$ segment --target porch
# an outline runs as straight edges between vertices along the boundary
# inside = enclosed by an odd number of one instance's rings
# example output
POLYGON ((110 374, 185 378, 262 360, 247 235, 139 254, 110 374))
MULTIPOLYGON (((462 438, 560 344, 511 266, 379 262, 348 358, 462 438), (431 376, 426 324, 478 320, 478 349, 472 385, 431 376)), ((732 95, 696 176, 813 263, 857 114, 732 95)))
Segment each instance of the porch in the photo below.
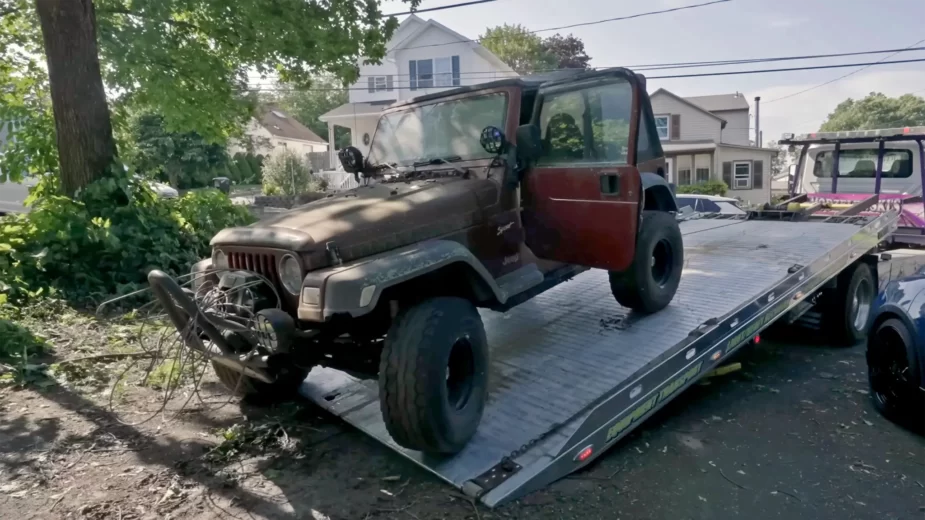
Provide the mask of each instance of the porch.
POLYGON ((328 150, 330 157, 330 164, 334 167, 338 166, 335 132, 336 127, 347 128, 351 133, 351 144, 363 152, 364 156, 368 153, 369 147, 381 112, 395 101, 391 100, 369 102, 347 103, 320 116, 318 119, 328 124, 328 141, 331 145, 328 150))

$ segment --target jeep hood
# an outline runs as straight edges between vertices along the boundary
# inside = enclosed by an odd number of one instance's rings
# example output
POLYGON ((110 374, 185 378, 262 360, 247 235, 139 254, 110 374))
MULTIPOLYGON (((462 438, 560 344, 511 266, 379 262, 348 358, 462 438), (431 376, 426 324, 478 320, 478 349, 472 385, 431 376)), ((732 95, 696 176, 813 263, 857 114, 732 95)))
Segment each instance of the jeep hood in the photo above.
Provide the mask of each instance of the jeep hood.
POLYGON ((218 233, 210 243, 214 246, 226 245, 274 248, 300 252, 307 252, 324 248, 327 242, 335 241, 345 260, 371 254, 450 233, 478 224, 482 219, 481 206, 494 203, 497 197, 497 184, 489 180, 450 178, 409 182, 379 183, 332 195, 244 227, 226 229, 218 233))

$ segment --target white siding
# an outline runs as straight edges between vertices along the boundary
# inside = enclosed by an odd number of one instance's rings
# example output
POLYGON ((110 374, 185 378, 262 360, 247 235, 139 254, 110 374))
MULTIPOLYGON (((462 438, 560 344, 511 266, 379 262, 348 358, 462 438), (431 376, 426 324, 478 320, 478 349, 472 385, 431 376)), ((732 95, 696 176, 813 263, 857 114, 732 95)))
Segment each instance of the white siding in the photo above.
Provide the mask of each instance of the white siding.
POLYGON ((680 114, 680 140, 686 141, 693 140, 711 140, 717 143, 721 141, 721 121, 699 110, 668 95, 658 94, 651 99, 652 108, 655 115, 680 114))
POLYGON ((408 84, 406 77, 404 83, 399 75, 397 64, 389 59, 383 59, 382 63, 378 65, 370 64, 364 65, 360 64, 360 79, 350 87, 349 96, 350 103, 394 100, 398 99, 399 93, 399 86, 408 84), (393 91, 384 90, 370 93, 368 90, 369 84, 369 78, 376 76, 391 76, 393 84, 393 91))
POLYGON ((750 146, 750 132, 749 127, 750 125, 749 112, 746 108, 741 110, 727 111, 717 111, 713 113, 727 121, 726 127, 722 131, 722 142, 725 143, 746 146, 750 146))
POLYGON ((350 120, 349 124, 345 124, 351 131, 351 135, 352 145, 356 147, 362 152, 364 156, 368 155, 369 145, 363 144, 363 135, 369 133, 371 143, 378 123, 378 115, 374 116, 360 117, 350 120))
POLYGON ((743 190, 735 190, 730 186, 727 196, 741 199, 753 204, 763 204, 770 201, 771 191, 770 161, 772 152, 759 149, 752 150, 719 146, 716 151, 714 173, 714 179, 722 180, 723 162, 746 161, 754 161, 759 160, 763 162, 763 180, 761 189, 743 190))
POLYGON ((410 80, 409 61, 414 60, 441 58, 448 58, 455 55, 459 56, 460 66, 460 86, 473 85, 511 76, 512 73, 500 70, 476 52, 469 43, 459 43, 459 38, 436 27, 431 27, 411 41, 408 49, 399 49, 395 54, 402 88, 399 92, 399 99, 405 99, 436 92, 447 90, 447 88, 438 88, 409 90, 410 80))

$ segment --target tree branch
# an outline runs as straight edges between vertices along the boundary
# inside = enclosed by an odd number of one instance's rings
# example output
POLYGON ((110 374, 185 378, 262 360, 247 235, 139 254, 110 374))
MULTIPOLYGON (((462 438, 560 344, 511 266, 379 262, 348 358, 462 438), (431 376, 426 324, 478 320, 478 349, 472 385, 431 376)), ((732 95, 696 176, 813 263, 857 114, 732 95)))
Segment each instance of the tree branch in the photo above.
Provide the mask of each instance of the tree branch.
POLYGON ((131 11, 125 8, 107 8, 103 9, 99 9, 98 12, 108 14, 119 14, 156 22, 165 23, 172 26, 181 27, 198 31, 201 30, 198 26, 190 23, 176 20, 151 17, 141 13, 131 11))

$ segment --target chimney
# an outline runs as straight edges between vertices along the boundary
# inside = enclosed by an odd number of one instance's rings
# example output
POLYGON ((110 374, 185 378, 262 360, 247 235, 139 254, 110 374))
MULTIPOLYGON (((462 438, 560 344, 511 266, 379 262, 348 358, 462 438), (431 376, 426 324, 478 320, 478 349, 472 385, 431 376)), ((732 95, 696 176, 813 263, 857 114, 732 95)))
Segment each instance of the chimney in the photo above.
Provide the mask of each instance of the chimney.
POLYGON ((757 96, 754 98, 755 102, 755 127, 756 147, 761 147, 760 117, 760 98, 761 97, 757 96))

